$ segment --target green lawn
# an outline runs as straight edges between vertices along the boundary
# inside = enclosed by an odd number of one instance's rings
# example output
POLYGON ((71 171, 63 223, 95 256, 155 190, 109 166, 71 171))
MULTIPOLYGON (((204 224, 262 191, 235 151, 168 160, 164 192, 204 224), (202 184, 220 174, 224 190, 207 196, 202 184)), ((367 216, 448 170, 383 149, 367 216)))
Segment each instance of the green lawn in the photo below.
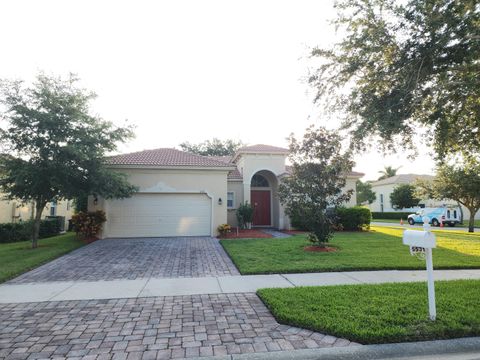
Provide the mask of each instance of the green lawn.
MULTIPOLYGON (((287 273, 337 271, 371 270, 392 269, 425 269, 425 263, 410 255, 408 247, 402 244, 401 235, 402 229, 386 227, 372 227, 370 232, 337 232, 330 244, 338 248, 338 252, 322 253, 306 252, 302 249, 308 244, 305 234, 283 239, 274 238, 270 239, 248 239, 222 240, 221 243, 242 274, 287 273)), ((434 231, 437 235, 437 247, 433 252, 434 267, 438 269, 471 268, 480 268, 480 234, 452 231, 434 231)))
MULTIPOLYGON (((400 224, 400 220, 392 219, 372 219, 372 222, 394 223, 400 224)), ((464 220, 463 225, 457 225, 457 227, 468 227, 468 220, 464 220)), ((480 228, 480 220, 475 220, 474 226, 477 228, 480 228)), ((406 223, 407 225, 407 219, 403 219, 405 225, 406 223)))
POLYGON ((276 289, 262 289, 257 292, 280 323, 296 326, 347 339, 364 344, 416 341, 474 336, 480 336, 480 281, 470 280, 436 281, 437 320, 433 322, 428 319, 427 290, 426 283, 404 283, 373 285, 354 285, 276 289))
POLYGON ((39 240, 39 247, 32 250, 30 241, 2 244, 0 244, 0 283, 8 280, 30 270, 84 245, 83 241, 77 240, 74 233, 69 233, 57 236, 39 240))

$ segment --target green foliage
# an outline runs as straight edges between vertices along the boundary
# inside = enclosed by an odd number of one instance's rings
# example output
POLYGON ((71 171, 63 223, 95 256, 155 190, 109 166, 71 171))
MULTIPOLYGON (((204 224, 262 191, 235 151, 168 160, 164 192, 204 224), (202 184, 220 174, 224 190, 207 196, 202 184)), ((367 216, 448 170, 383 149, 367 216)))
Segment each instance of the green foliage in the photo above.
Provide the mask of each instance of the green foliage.
POLYGON ((378 172, 381 174, 377 181, 389 178, 395 176, 400 168, 401 167, 395 168, 394 168, 391 166, 386 166, 383 168, 385 169, 378 172))
MULTIPOLYGON (((0 243, 6 243, 24 241, 30 239, 32 231, 33 225, 33 221, 22 221, 24 222, 12 223, 4 223, 0 224, 0 243)), ((60 233, 61 226, 59 221, 62 221, 58 218, 56 219, 41 220, 40 224, 39 235, 40 239, 49 237, 57 235, 60 233)))
POLYGON ((31 246, 29 241, 18 242, 6 244, 0 244, 0 283, 15 277, 23 273, 33 269, 60 256, 84 245, 85 243, 76 239, 74 233, 67 233, 38 241, 40 245, 35 251, 31 251, 31 246))
MULTIPOLYGON (((298 235, 283 239, 241 239, 221 241, 221 243, 239 270, 242 275, 262 274, 317 272, 371 270, 403 270, 416 269, 425 270, 425 263, 410 255, 408 248, 402 242, 402 229, 372 226, 369 232, 336 232, 329 245, 338 249, 336 252, 327 253, 317 252, 308 252, 303 249, 308 242, 306 235, 298 235)), ((475 233, 445 231, 434 231, 437 238, 437 248, 433 249, 433 257, 435 264, 435 269, 455 269, 480 268, 480 235, 475 233)))
POLYGON ((411 212, 372 212, 372 217, 374 222, 377 219, 386 219, 399 220, 401 219, 406 220, 409 214, 410 216, 411 212))
POLYGON ((346 175, 352 170, 353 164, 351 152, 342 152, 342 139, 336 132, 330 131, 322 127, 316 128, 312 126, 306 129, 303 139, 298 140, 291 134, 290 139, 290 159, 292 166, 291 174, 283 179, 280 184, 278 193, 281 202, 285 207, 285 212, 294 219, 302 219, 302 225, 316 236, 310 236, 320 245, 327 243, 333 234, 333 217, 327 212, 327 208, 338 206, 350 199, 352 191, 343 192, 346 182, 346 175))
POLYGON ((372 203, 376 200, 376 196, 372 189, 372 185, 368 182, 362 182, 361 180, 357 180, 356 185, 356 201, 357 205, 361 205, 365 203, 371 204, 372 203))
POLYGON ((460 151, 476 153, 480 147, 480 107, 478 103, 480 92, 478 73, 480 72, 478 31, 480 19, 480 8, 477 0, 433 0, 429 1, 409 0, 402 2, 394 0, 342 0, 336 3, 338 15, 334 23, 344 37, 330 49, 314 49, 311 54, 322 59, 321 65, 310 79, 310 84, 318 90, 316 101, 338 113, 345 113, 344 127, 350 129, 353 136, 352 146, 363 148, 368 140, 380 140, 380 144, 392 150, 414 146, 413 137, 422 126, 430 130, 429 139, 440 159, 446 153, 460 151))
POLYGON ((94 212, 81 212, 77 213, 72 216, 72 222, 75 232, 82 234, 83 238, 90 240, 95 238, 101 230, 103 224, 107 220, 105 212, 102 210, 98 210, 94 212))
POLYGON ((417 195, 440 200, 445 199, 452 199, 465 206, 470 211, 469 228, 469 233, 474 231, 475 220, 474 216, 480 208, 480 163, 477 158, 467 158, 460 162, 454 165, 442 164, 438 166, 435 178, 431 182, 418 180, 416 184, 417 188, 417 195))
POLYGON ((192 144, 188 142, 181 143, 179 146, 184 151, 200 155, 207 156, 233 156, 239 148, 244 145, 241 141, 237 141, 230 139, 223 141, 217 138, 213 138, 212 140, 206 140, 203 142, 196 144, 192 144))
POLYGON ((87 212, 88 210, 88 196, 86 195, 81 195, 74 199, 74 205, 75 211, 76 213, 81 212, 87 212))
POLYGON ((416 191, 415 186, 408 184, 400 184, 395 187, 390 195, 390 200, 393 208, 398 209, 411 208, 417 206, 421 200, 421 199, 415 196, 416 191))
POLYGON ((236 215, 239 228, 245 229, 247 225, 247 224, 251 224, 253 222, 253 218, 254 210, 253 206, 246 201, 245 203, 241 203, 238 207, 236 211, 236 215))
POLYGON ((336 218, 337 224, 340 224, 343 230, 350 231, 366 230, 369 229, 371 220, 371 211, 367 208, 357 206, 348 208, 346 207, 341 207, 337 208, 336 213, 336 218))
POLYGON ((480 280, 459 280, 455 281, 439 281, 435 282, 436 292, 437 321, 429 321, 426 286, 424 282, 365 285, 353 285, 314 287, 301 287, 285 289, 260 289, 258 294, 276 318, 281 323, 324 333, 365 344, 390 343, 448 339, 480 335, 480 296, 480 280))
POLYGON ((128 197, 136 189, 127 182, 126 176, 105 167, 106 154, 117 149, 117 144, 134 136, 130 127, 117 127, 112 123, 90 114, 89 103, 96 95, 77 86, 78 79, 72 75, 66 80, 39 74, 33 86, 27 87, 20 81, 1 81, 0 101, 4 109, 1 115, 5 122, 0 132, 0 141, 3 150, 9 154, 0 157, 0 189, 10 199, 18 199, 24 202, 35 202, 35 225, 33 233, 32 246, 36 248, 36 240, 38 236, 38 226, 43 209, 47 203, 54 200, 73 199, 91 194, 98 194, 106 198, 128 197))

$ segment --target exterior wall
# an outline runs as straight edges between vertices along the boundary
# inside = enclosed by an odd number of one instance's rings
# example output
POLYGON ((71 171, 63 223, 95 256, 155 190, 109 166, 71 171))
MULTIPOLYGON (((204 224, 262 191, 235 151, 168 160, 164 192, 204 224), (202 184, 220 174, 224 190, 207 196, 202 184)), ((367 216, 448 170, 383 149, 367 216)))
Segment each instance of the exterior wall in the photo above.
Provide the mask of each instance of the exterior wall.
POLYGON ((358 177, 348 177, 346 181, 346 184, 344 188, 344 192, 348 191, 349 190, 353 190, 353 192, 351 196, 349 201, 345 203, 346 208, 347 207, 351 207, 356 206, 356 182, 358 179, 358 177))
MULTIPOLYGON (((227 222, 227 170, 181 170, 159 169, 118 169, 127 175, 130 183, 139 187, 139 192, 148 193, 206 193, 212 200, 212 227, 211 232, 212 236, 216 235, 218 226, 227 222), (222 200, 222 204, 217 204, 220 197, 222 200)), ((109 232, 108 213, 109 201, 99 198, 96 206, 94 205, 91 196, 89 199, 89 210, 92 211, 102 209, 106 212, 107 220, 103 229, 102 237, 109 237, 109 232)))
POLYGON ((242 181, 228 181, 227 186, 227 192, 234 192, 234 207, 231 209, 227 209, 227 224, 233 226, 237 226, 238 224, 236 216, 236 209, 238 208, 239 204, 243 203, 243 185, 242 181))
MULTIPOLYGON (((11 200, 0 200, 0 223, 5 223, 22 221, 26 221, 32 218, 32 204, 23 204, 19 201, 11 200)), ((59 201, 57 204, 56 216, 65 216, 65 227, 67 229, 68 221, 73 214, 73 210, 72 201, 63 200, 65 201, 59 201)), ((50 203, 43 209, 42 217, 45 218, 50 215, 50 203)))

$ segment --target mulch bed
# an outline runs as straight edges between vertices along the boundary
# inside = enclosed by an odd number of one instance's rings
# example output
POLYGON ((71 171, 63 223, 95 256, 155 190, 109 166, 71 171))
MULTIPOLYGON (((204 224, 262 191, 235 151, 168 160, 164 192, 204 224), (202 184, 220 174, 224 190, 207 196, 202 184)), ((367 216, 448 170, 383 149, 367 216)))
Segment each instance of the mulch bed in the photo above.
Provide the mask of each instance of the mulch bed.
POLYGON ((304 249, 305 251, 312 252, 333 252, 337 251, 337 248, 331 247, 310 246, 309 246, 305 246, 304 249))
POLYGON ((224 239, 235 239, 256 238, 272 238, 273 236, 260 230, 254 229, 239 229, 237 237, 237 230, 234 228, 232 228, 231 232, 230 232, 223 236, 219 236, 219 238, 224 239))

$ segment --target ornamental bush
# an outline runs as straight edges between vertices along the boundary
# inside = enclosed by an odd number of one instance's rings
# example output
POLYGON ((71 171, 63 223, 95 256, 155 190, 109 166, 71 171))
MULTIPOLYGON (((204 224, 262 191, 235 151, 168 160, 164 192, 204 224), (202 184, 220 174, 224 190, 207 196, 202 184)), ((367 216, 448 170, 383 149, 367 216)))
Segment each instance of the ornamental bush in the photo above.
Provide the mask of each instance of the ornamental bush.
POLYGON ((372 214, 373 220, 378 219, 390 219, 394 220, 407 219, 408 215, 412 214, 412 212, 372 212, 372 214))
POLYGON ((106 213, 102 210, 98 210, 94 212, 80 212, 72 216, 72 222, 74 229, 77 234, 81 234, 85 239, 93 239, 97 237, 102 228, 103 223, 106 221, 106 213))
MULTIPOLYGON (((0 243, 9 243, 13 242, 26 241, 31 239, 33 231, 33 221, 24 221, 16 223, 4 223, 0 224, 0 243)), ((61 227, 61 223, 60 225, 61 218, 53 218, 51 219, 41 220, 39 234, 39 238, 45 238, 57 235, 60 233, 61 227)))
POLYGON ((240 228, 244 229, 250 226, 253 221, 253 218, 254 210, 253 206, 246 201, 246 202, 239 205, 237 209, 236 213, 238 224, 240 228))
POLYGON ((336 217, 337 225, 341 226, 342 229, 348 231, 357 231, 367 229, 369 229, 371 220, 371 212, 368 208, 357 206, 348 208, 344 207, 337 208, 336 213, 336 217))

